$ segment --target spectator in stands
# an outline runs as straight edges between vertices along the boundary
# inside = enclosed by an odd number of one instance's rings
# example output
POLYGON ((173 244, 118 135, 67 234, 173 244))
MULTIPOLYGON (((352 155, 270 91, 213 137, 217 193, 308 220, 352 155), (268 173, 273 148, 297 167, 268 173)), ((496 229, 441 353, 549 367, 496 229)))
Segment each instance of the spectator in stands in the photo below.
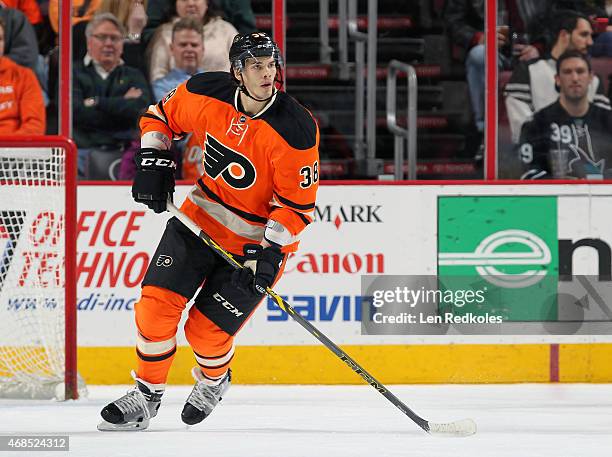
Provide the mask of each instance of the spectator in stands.
POLYGON ((145 49, 141 39, 142 32, 147 22, 147 16, 146 12, 147 0, 103 0, 98 10, 99 13, 111 13, 116 16, 127 32, 127 36, 124 42, 123 52, 122 57, 127 65, 137 68, 145 74, 147 70, 144 55, 145 49))
MULTIPOLYGON (((255 16, 252 9, 250 0, 216 0, 215 4, 219 6, 223 11, 224 19, 229 22, 242 34, 248 34, 256 31, 256 23, 255 16)), ((148 4, 147 12, 149 20, 143 34, 143 39, 147 44, 158 27, 172 17, 172 12, 174 4, 174 0, 150 0, 148 4)))
MULTIPOLYGON (((204 54, 203 29, 201 21, 197 18, 188 16, 177 21, 173 26, 172 33, 171 51, 176 65, 167 75, 153 82, 152 86, 155 98, 157 102, 173 89, 196 73, 201 72, 201 65, 204 54)), ((202 149, 198 143, 198 139, 190 133, 187 137, 180 141, 173 142, 172 149, 181 165, 178 171, 178 177, 195 182, 203 172, 202 149)), ((136 170, 132 160, 128 160, 127 165, 124 160, 122 164, 122 176, 133 178, 136 170)))
POLYGON ((593 75, 589 58, 586 54, 576 50, 569 50, 562 54, 556 62, 557 71, 555 81, 560 91, 559 100, 537 112, 531 120, 522 126, 519 148, 519 157, 526 169, 521 179, 581 178, 599 179, 612 177, 612 111, 599 107, 589 101, 588 91, 593 75))
POLYGON ((176 11, 177 17, 159 27, 149 46, 150 57, 149 74, 151 82, 166 75, 175 65, 170 50, 170 46, 173 24, 181 18, 189 16, 194 16, 200 19, 204 26, 204 40, 207 48, 202 65, 204 71, 229 71, 230 66, 228 56, 233 37, 237 34, 237 30, 229 23, 223 20, 213 9, 209 8, 208 0, 176 0, 176 11))
POLYGON ((39 5, 36 0, 2 0, 0 2, 4 7, 16 9, 20 10, 26 17, 30 23, 30 24, 35 25, 39 24, 43 22, 43 17, 41 13, 39 5))
MULTIPOLYGON (((48 0, 35 0, 39 8, 41 20, 37 23, 33 23, 37 39, 40 54, 45 57, 56 45, 56 35, 50 24, 49 13, 49 4, 48 0)), ((17 2, 21 0, 13 0, 17 2)))
MULTIPOLYGON (((539 57, 543 52, 546 47, 548 36, 545 29, 542 25, 550 14, 551 9, 554 8, 555 0, 505 0, 505 6, 507 10, 507 20, 510 31, 511 48, 513 56, 516 60, 526 61, 539 57)), ((504 5, 503 1, 499 3, 502 9, 504 5)))
POLYGON ((45 110, 41 88, 34 73, 31 69, 16 64, 8 57, 3 55, 5 36, 5 23, 0 18, 0 135, 43 135, 45 131, 45 110))
POLYGON ((201 67, 204 54, 203 29, 201 21, 197 18, 188 16, 177 21, 174 25, 172 31, 172 39, 170 47, 175 66, 170 72, 163 77, 156 80, 152 83, 153 92, 156 101, 158 101, 171 90, 195 74, 202 71, 201 67))
POLYGON ((251 5, 251 0, 217 0, 217 3, 223 11, 224 17, 230 23, 242 34, 249 34, 257 31, 255 15, 254 14, 251 5))
POLYGON ((605 25, 605 29, 600 32, 595 41, 593 46, 592 53, 593 57, 612 57, 612 0, 601 0, 602 4, 602 10, 599 16, 598 20, 608 19, 607 25, 605 25))
POLYGON ((38 48, 36 35, 32 26, 22 12, 15 9, 2 7, 0 3, 0 17, 4 24, 4 46, 3 53, 13 61, 18 64, 29 68, 35 71, 38 57, 38 48))
MULTIPOLYGON (((74 11, 72 33, 72 55, 75 62, 82 61, 87 52, 87 40, 85 34, 85 29, 90 19, 97 12, 109 12, 116 16, 128 32, 124 42, 124 48, 122 57, 127 64, 138 69, 146 75, 147 69, 146 60, 144 56, 144 46, 137 37, 144 27, 143 23, 146 23, 146 0, 129 0, 76 0, 74 4, 74 11)), ((49 53, 48 92, 52 101, 56 95, 59 64, 59 50, 57 47, 49 53)), ((56 0, 49 6, 51 13, 55 14, 56 28, 57 24, 58 4, 56 0)))
POLYGON ((612 0, 553 0, 550 10, 554 13, 557 10, 572 10, 580 13, 587 17, 593 23, 595 39, 591 51, 592 57, 612 57, 612 27, 610 19, 612 19, 612 0))
POLYGON ((124 64, 121 58, 125 33, 122 25, 116 17, 109 13, 103 13, 95 16, 88 24, 86 30, 88 52, 84 59, 75 66, 73 82, 74 97, 73 102, 75 127, 74 135, 79 151, 79 171, 82 176, 86 176, 87 159, 93 149, 111 149, 124 148, 138 139, 137 120, 151 102, 147 81, 140 71, 124 64))
MULTIPOLYGON (((72 31, 72 53, 74 61, 81 61, 87 52, 86 44, 85 29, 89 20, 93 17, 101 6, 102 0, 73 0, 72 31)), ((59 5, 58 0, 50 0, 49 5, 49 16, 50 24, 55 33, 59 34, 59 5)))
MULTIPOLYGON (((478 133, 480 147, 476 153, 477 159, 480 159, 483 153, 483 146, 485 91, 485 50, 484 19, 484 0, 447 0, 444 14, 449 31, 452 40, 466 51, 465 66, 468 85, 475 126, 478 133)), ((500 49, 508 43, 508 33, 504 33, 500 30, 497 34, 498 46, 500 49)))
MULTIPOLYGON (((90 20, 97 11, 103 0, 72 0, 72 8, 73 12, 72 17, 72 22, 73 26, 81 22, 90 20)), ((49 19, 52 27, 56 34, 59 33, 59 0, 49 0, 49 19)))
MULTIPOLYGON (((556 40, 548 56, 534 61, 521 62, 516 66, 504 91, 505 100, 514 144, 518 141, 521 127, 526 120, 536 112, 552 103, 559 98, 559 94, 555 85, 556 59, 567 50, 576 50, 586 55, 592 43, 592 27, 587 17, 575 12, 564 12, 557 18, 556 33, 556 40)), ((603 108, 610 109, 610 102, 603 92, 603 88, 598 77, 594 74, 589 87, 589 99, 603 108)))

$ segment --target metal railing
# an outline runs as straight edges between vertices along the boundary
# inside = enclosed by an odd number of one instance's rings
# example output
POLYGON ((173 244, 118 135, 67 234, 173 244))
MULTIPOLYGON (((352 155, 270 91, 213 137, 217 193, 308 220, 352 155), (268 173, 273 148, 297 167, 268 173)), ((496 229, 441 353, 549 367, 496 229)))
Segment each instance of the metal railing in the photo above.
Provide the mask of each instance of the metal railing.
POLYGON ((333 49, 329 43, 329 0, 319 0, 319 41, 320 45, 319 52, 320 61, 324 64, 331 64, 331 56, 333 49))
POLYGON ((368 5, 368 28, 367 53, 368 57, 367 64, 367 122, 366 126, 367 144, 367 163, 368 167, 367 174, 370 175, 377 174, 381 171, 378 166, 378 162, 375 160, 376 156, 376 92, 377 80, 376 76, 377 60, 377 28, 378 6, 377 0, 369 0, 368 5))
MULTIPOLYGON (((375 175, 380 171, 379 163, 376 159, 376 89, 377 43, 377 0, 368 0, 367 27, 367 33, 359 31, 357 21, 357 0, 338 0, 338 17, 339 21, 338 36, 338 57, 339 79, 350 80, 350 65, 348 57, 349 38, 355 42, 355 139, 354 151, 356 162, 365 175, 375 175), (367 46, 367 60, 366 57, 366 44, 367 46)), ((328 31, 323 32, 323 23, 327 23, 328 13, 328 0, 320 0, 320 9, 322 18, 320 23, 321 59, 326 58, 329 50, 329 38, 328 31)))
MULTIPOLYGON (((364 150, 365 143, 364 139, 365 77, 364 73, 365 67, 365 44, 368 40, 368 34, 359 31, 357 21, 357 0, 348 0, 348 18, 347 22, 348 36, 355 41, 355 133, 354 154, 357 162, 361 163, 365 157, 364 150)), ((368 87, 370 85, 368 80, 368 87)))
POLYGON ((339 78, 345 80, 349 80, 350 76, 348 54, 348 0, 338 0, 338 54, 339 74, 339 78))
POLYGON ((394 179, 399 180, 404 179, 404 161, 405 157, 404 150, 404 145, 407 140, 408 146, 408 179, 413 180, 417 179, 417 77, 414 67, 406 63, 397 60, 393 60, 389 63, 387 77, 386 110, 387 127, 394 135, 394 179), (407 128, 400 127, 397 122, 397 76, 400 71, 406 72, 407 78, 407 96, 406 116, 407 128))

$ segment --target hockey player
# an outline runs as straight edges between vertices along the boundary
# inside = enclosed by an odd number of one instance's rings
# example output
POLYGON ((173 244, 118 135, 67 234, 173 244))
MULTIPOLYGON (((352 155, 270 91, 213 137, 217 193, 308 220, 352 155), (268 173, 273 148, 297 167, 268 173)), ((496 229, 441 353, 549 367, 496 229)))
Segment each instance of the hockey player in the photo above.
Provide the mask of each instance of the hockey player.
POLYGON ((143 281, 142 297, 135 306, 137 331, 137 370, 131 373, 136 382, 135 388, 103 409, 100 430, 136 430, 146 428, 158 410, 168 374, 176 349, 176 333, 182 311, 201 285, 185 325, 186 337, 194 353, 197 365, 192 371, 195 383, 182 411, 182 420, 190 425, 201 422, 216 406, 231 383, 230 364, 234 354, 234 337, 261 301, 266 287, 273 285, 282 273, 287 254, 296 250, 301 231, 312 221, 319 178, 318 148, 319 138, 317 125, 309 112, 277 87, 282 82, 281 59, 278 47, 265 32, 235 36, 229 55, 232 73, 216 72, 198 74, 172 91, 156 105, 152 105, 141 120, 141 149, 136 156, 138 170, 132 188, 133 198, 159 213, 165 211, 167 198, 173 194, 175 163, 169 149, 172 140, 192 131, 204 150, 205 172, 190 192, 181 209, 218 243, 249 267, 236 272, 175 218, 169 221, 143 281))
POLYGON ((519 149, 519 156, 526 169, 521 179, 580 178, 599 179, 612 177, 612 111, 600 107, 589 101, 589 89, 593 76, 589 58, 582 53, 576 50, 564 52, 557 61, 557 73, 555 79, 560 91, 559 100, 536 113, 532 120, 523 125, 519 149))

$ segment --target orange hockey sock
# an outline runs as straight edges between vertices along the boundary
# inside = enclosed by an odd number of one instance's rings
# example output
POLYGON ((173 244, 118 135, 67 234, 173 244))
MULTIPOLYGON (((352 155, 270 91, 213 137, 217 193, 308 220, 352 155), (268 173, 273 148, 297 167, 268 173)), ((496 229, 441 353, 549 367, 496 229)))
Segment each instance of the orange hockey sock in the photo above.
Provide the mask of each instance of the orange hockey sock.
POLYGON ((188 341, 195 355, 196 361, 205 377, 213 383, 221 379, 227 371, 234 356, 234 337, 225 332, 209 319, 205 316, 194 306, 190 310, 188 319, 185 326, 185 333, 188 341))
POLYGON ((144 286, 142 292, 141 298, 135 306, 136 316, 136 324, 138 329, 137 342, 138 369, 137 374, 139 378, 154 384, 164 384, 176 352, 176 337, 177 327, 188 299, 174 292, 162 288, 151 286, 144 286))

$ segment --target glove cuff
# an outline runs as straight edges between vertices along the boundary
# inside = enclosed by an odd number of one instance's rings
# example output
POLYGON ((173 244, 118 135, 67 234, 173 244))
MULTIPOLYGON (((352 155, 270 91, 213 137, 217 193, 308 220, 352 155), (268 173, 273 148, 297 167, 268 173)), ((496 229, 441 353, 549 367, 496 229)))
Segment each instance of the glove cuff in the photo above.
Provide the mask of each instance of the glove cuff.
POLYGON ((249 244, 245 244, 243 248, 243 252, 245 260, 258 260, 261 258, 261 254, 264 249, 262 245, 258 244, 251 243, 249 244))

